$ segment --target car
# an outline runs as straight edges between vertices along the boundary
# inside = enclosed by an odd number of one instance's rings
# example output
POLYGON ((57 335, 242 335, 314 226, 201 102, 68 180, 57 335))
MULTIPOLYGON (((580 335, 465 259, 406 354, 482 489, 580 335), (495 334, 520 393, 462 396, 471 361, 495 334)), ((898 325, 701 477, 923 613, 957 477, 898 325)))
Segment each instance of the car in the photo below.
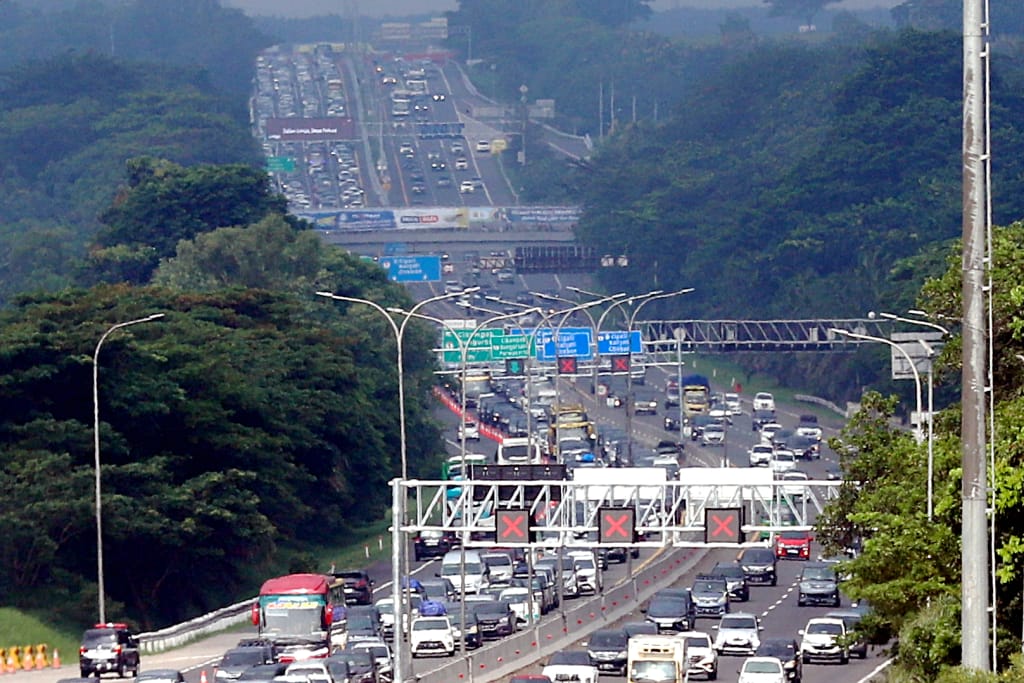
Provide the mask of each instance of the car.
POLYGON ((751 467, 769 467, 774 453, 774 447, 770 444, 759 443, 752 446, 748 451, 748 459, 751 467))
POLYGON ((786 683, 787 679, 782 662, 777 658, 752 656, 745 660, 739 672, 738 683, 786 683))
POLYGON ((729 597, 738 601, 747 601, 750 599, 749 586, 747 579, 742 567, 738 562, 719 562, 708 573, 713 576, 720 576, 726 581, 729 597))
POLYGON ((458 602, 445 602, 447 615, 452 627, 453 638, 460 643, 464 633, 466 648, 480 648, 483 644, 483 639, 478 619, 475 612, 470 603, 458 602), (463 613, 465 617, 465 622, 463 622, 463 613), (465 629, 461 626, 465 623, 465 629))
POLYGON ((846 638, 845 622, 841 618, 819 617, 810 619, 804 628, 797 632, 803 637, 799 646, 803 662, 810 662, 814 660, 835 660, 842 664, 849 663, 849 651, 844 643, 846 638))
POLYGON ((774 437, 777 432, 783 429, 783 426, 777 422, 772 421, 762 425, 760 429, 760 442, 775 445, 774 437))
POLYGON ((779 479, 784 482, 794 482, 787 484, 783 484, 781 488, 783 493, 793 499, 798 499, 804 496, 807 489, 805 484, 809 481, 809 475, 803 471, 794 469, 783 473, 779 479))
POLYGON ((391 649, 385 641, 363 641, 354 644, 351 649, 353 651, 366 651, 370 653, 376 661, 377 669, 383 679, 388 680, 392 679, 393 667, 393 655, 391 649))
POLYGON ((517 629, 518 618, 508 601, 497 599, 482 601, 474 608, 480 627, 481 634, 484 639, 491 638, 498 638, 514 634, 517 629))
POLYGON ((823 434, 822 429, 819 424, 817 416, 812 414, 804 414, 799 416, 799 421, 795 432, 803 436, 808 436, 820 441, 823 434))
POLYGON ((79 666, 81 677, 86 678, 94 675, 98 678, 101 674, 116 672, 122 679, 129 671, 134 676, 138 676, 140 669, 140 652, 138 640, 130 631, 125 623, 97 623, 83 633, 79 653, 79 666))
POLYGON ((135 678, 136 682, 159 683, 185 683, 185 678, 181 671, 174 669, 164 668, 158 669, 148 669, 140 674, 135 678))
POLYGON ((798 642, 792 638, 767 638, 762 641, 754 655, 761 657, 774 657, 779 659, 782 663, 787 679, 790 683, 802 683, 802 660, 798 642))
POLYGON ((457 430, 457 438, 459 441, 466 440, 473 440, 480 441, 480 436, 479 425, 475 420, 469 419, 465 419, 459 426, 457 430))
POLYGON ((447 176, 442 176, 437 179, 436 184, 438 188, 444 188, 451 187, 453 184, 451 177, 447 176))
POLYGON ((788 530, 775 533, 773 545, 776 558, 781 559, 789 559, 810 560, 810 548, 813 538, 810 531, 796 529, 788 530))
POLYGON ((760 431, 766 424, 775 422, 776 418, 774 411, 762 410, 752 410, 752 429, 755 431, 760 431))
POLYGON ((690 590, 695 606, 697 617, 717 617, 729 613, 729 597, 727 581, 721 575, 700 574, 695 579, 690 590))
POLYGON ((778 477, 796 468, 796 457, 794 452, 788 449, 782 448, 775 448, 769 466, 772 471, 778 477))
POLYGON ((659 633, 675 633, 693 630, 696 618, 696 607, 693 599, 679 595, 654 595, 646 608, 646 619, 657 626, 659 633))
POLYGON ((603 580, 596 555, 592 550, 579 550, 568 553, 573 559, 574 567, 581 592, 598 593, 603 589, 603 580))
POLYGON ((736 613, 723 615, 719 623, 713 627, 717 632, 714 645, 715 650, 721 655, 728 654, 753 655, 760 643, 760 632, 762 628, 757 617, 752 613, 736 613))
POLYGON ((399 149, 399 153, 404 155, 407 154, 415 154, 415 149, 412 142, 407 141, 401 143, 399 149))
POLYGON ((442 557, 450 551, 457 543, 457 538, 454 534, 440 530, 430 530, 426 529, 419 532, 414 539, 414 558, 416 562, 431 558, 442 557))
POLYGON ((497 272, 496 277, 498 282, 505 283, 510 283, 515 281, 515 275, 514 271, 507 269, 502 269, 497 272))
POLYGON ((453 656, 455 652, 455 642, 450 619, 446 616, 438 617, 419 617, 412 620, 410 631, 410 648, 413 658, 426 654, 439 653, 449 656, 453 656))
MULTIPOLYGON (((237 680, 240 681, 272 681, 283 675, 287 667, 287 663, 274 663, 265 665, 258 665, 242 672, 237 680)), ((369 681, 353 679, 353 683, 369 683, 369 681)), ((347 677, 347 667, 345 670, 347 677)))
POLYGON ((625 676, 627 671, 627 652, 629 637, 622 628, 616 629, 601 629, 593 633, 585 645, 592 664, 602 672, 612 672, 620 676, 625 676))
POLYGON ((431 163, 431 170, 437 172, 441 172, 447 170, 447 164, 442 160, 438 160, 431 163))
MULTIPOLYGON (((457 596, 457 592, 453 583, 446 578, 441 578, 440 577, 419 579, 424 599, 443 602, 447 602, 455 600, 457 596)), ((451 535, 453 544, 457 545, 457 539, 453 534, 451 535)))
POLYGON ((599 669, 591 662, 589 654, 585 651, 569 650, 562 650, 552 655, 542 670, 542 674, 554 682, 565 681, 572 681, 576 683, 598 683, 599 677, 599 669))
POLYGON ((640 635, 657 635, 659 632, 657 625, 649 621, 642 621, 638 622, 627 622, 623 624, 621 628, 629 638, 640 635))
POLYGON ((347 680, 351 683, 379 683, 379 673, 377 669, 377 661, 371 652, 364 650, 355 650, 347 649, 334 652, 324 661, 336 680, 347 680))
POLYGON ((750 547, 744 549, 739 555, 738 560, 747 578, 748 582, 766 584, 773 586, 777 585, 777 574, 776 567, 777 559, 772 548, 766 547, 750 547))
POLYGON ((809 460, 816 459, 820 459, 820 440, 810 436, 794 433, 791 437, 786 440, 786 447, 794 451, 798 459, 809 460))
POLYGON ((733 416, 742 414, 742 405, 740 397, 737 393, 727 392, 724 396, 724 400, 725 404, 733 416))
POLYGON ((472 181, 469 180, 465 180, 460 183, 459 192, 463 194, 474 193, 476 188, 472 181))
POLYGON ((657 415, 658 411, 658 398, 652 391, 638 391, 634 390, 633 395, 633 415, 645 414, 650 415, 657 415))
POLYGON ((717 423, 705 424, 701 431, 700 446, 724 446, 726 438, 726 431, 723 425, 717 423))
MULTIPOLYGON (((361 640, 378 640, 384 637, 381 613, 375 605, 357 605, 348 608, 346 623, 347 638, 346 645, 350 645, 361 640)), ((391 604, 391 599, 387 598, 387 603, 391 604)))
POLYGON ((776 409, 774 397, 772 393, 768 392, 757 392, 752 401, 752 409, 756 411, 759 410, 775 411, 776 409))
POLYGON ((411 192, 415 194, 423 194, 426 192, 426 188, 425 184, 417 182, 412 184, 410 188, 411 192))
POLYGON ((468 170, 468 160, 464 157, 457 157, 454 162, 454 166, 455 170, 468 170))
POLYGON ((274 660, 272 648, 266 647, 238 647, 227 650, 222 656, 214 674, 214 681, 222 681, 235 680, 246 670, 260 665, 271 664, 274 660))
POLYGON ((858 609, 846 609, 844 610, 836 610, 827 612, 824 617, 831 618, 841 619, 846 627, 848 650, 851 656, 856 656, 861 659, 866 659, 868 652, 868 642, 866 637, 857 631, 865 613, 858 609))
POLYGON ((824 604, 834 607, 839 607, 841 603, 838 578, 834 566, 824 562, 812 562, 803 567, 798 580, 798 605, 802 606, 815 604, 819 605, 824 604))
POLYGON ((490 141, 486 140, 477 140, 475 148, 476 152, 481 153, 490 153, 492 148, 490 141))
POLYGON ((489 552, 481 555, 481 558, 485 563, 490 574, 490 580, 491 584, 508 584, 513 577, 513 570, 514 566, 512 558, 507 552, 489 552))
POLYGON ((723 401, 712 403, 708 410, 708 415, 722 425, 731 425, 733 421, 731 411, 723 401))
POLYGON ((446 101, 446 94, 442 93, 434 93, 431 97, 433 101, 437 102, 446 101))
POLYGON ((347 569, 340 571, 336 571, 331 574, 336 578, 343 580, 343 590, 345 598, 347 604, 372 605, 373 601, 373 580, 365 570, 359 569, 347 569))
POLYGON ((304 683, 333 683, 334 679, 326 662, 322 659, 306 659, 289 663, 282 677, 283 681, 301 681, 304 683))
POLYGON ((708 633, 701 632, 690 632, 681 637, 686 641, 688 663, 688 672, 689 676, 698 675, 703 675, 707 680, 712 681, 716 680, 718 675, 718 654, 713 645, 713 640, 708 633))

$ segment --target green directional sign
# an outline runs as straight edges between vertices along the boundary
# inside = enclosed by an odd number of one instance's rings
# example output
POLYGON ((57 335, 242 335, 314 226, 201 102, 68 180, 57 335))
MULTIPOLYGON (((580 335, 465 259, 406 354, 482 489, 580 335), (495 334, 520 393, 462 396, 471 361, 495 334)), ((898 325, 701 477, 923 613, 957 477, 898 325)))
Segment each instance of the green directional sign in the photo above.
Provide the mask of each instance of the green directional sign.
POLYGON ((291 157, 279 156, 271 156, 267 158, 267 171, 272 172, 292 173, 295 171, 296 167, 295 159, 291 157))
POLYGON ((444 363, 457 364, 463 362, 461 345, 469 343, 466 353, 466 363, 476 363, 503 360, 513 358, 523 358, 529 355, 529 337, 524 335, 506 335, 502 329, 486 329, 474 331, 475 330, 445 330, 442 341, 444 363))

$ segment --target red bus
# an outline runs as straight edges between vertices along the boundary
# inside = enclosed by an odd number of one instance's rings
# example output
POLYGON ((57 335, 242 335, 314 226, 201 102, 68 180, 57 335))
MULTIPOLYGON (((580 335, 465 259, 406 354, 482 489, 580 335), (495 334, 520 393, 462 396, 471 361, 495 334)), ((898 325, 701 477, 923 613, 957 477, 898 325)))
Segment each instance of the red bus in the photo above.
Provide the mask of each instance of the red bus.
POLYGON ((333 618, 333 609, 331 605, 328 577, 318 574, 292 574, 267 580, 261 587, 258 599, 252 608, 252 622, 258 629, 259 637, 272 643, 277 661, 286 662, 315 658, 327 658, 330 653, 330 631, 333 618))

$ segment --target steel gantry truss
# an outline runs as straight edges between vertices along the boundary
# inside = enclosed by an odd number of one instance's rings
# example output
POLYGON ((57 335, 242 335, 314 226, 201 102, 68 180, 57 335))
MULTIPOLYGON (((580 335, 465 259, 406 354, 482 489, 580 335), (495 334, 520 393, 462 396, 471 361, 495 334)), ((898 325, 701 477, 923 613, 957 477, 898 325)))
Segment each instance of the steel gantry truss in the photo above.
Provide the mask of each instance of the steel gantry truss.
POLYGON ((760 351, 805 351, 816 352, 849 350, 858 345, 851 340, 835 334, 830 330, 841 329, 864 335, 889 337, 892 330, 892 322, 885 319, 807 319, 799 320, 651 320, 636 322, 648 352, 751 352, 760 351))
POLYGON ((586 538, 595 538, 599 528, 598 510, 614 507, 635 510, 637 538, 631 543, 616 543, 628 547, 731 547, 763 543, 758 540, 740 543, 710 543, 691 540, 696 532, 705 533, 705 510, 735 507, 742 510, 746 520, 741 529, 747 537, 790 529, 812 529, 815 515, 820 514, 827 502, 836 498, 844 481, 799 481, 770 479, 764 483, 711 485, 675 481, 652 485, 583 485, 568 481, 398 481, 405 490, 404 500, 410 501, 409 523, 400 530, 409 534, 431 529, 457 534, 465 547, 487 547, 495 545, 495 511, 507 509, 527 512, 535 541, 520 543, 502 541, 500 545, 556 547, 587 544, 586 538))

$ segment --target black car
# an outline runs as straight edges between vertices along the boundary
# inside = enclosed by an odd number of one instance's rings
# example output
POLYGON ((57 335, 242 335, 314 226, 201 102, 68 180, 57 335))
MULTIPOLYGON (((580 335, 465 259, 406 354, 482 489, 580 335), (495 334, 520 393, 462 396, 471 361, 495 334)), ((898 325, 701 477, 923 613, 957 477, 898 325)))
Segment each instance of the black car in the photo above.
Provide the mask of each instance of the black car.
POLYGON ((813 437, 795 433, 786 440, 786 446, 795 453, 796 457, 805 460, 820 459, 820 441, 813 437))
POLYGON ((138 675, 135 679, 137 683, 185 683, 185 678, 181 671, 174 669, 164 668, 158 669, 148 669, 138 675))
POLYGON ((344 583, 343 587, 346 603, 350 604, 369 605, 373 604, 373 581, 365 570, 354 570, 333 571, 333 577, 342 579, 344 583))
POLYGON ((721 562, 716 564, 709 574, 722 577, 726 580, 730 598, 740 601, 748 601, 750 597, 749 590, 749 586, 746 575, 741 565, 736 562, 721 562))
POLYGON ((422 530, 416 537, 414 541, 414 557, 417 562, 427 558, 443 557, 446 554, 456 545, 455 536, 451 533, 440 530, 422 530))
POLYGON ((283 675, 289 664, 283 663, 275 663, 273 664, 257 665, 242 672, 237 680, 242 681, 272 681, 277 677, 283 675))
POLYGON ((647 621, 641 622, 627 622, 622 625, 622 630, 626 633, 627 639, 637 635, 657 635, 659 632, 657 627, 654 623, 647 621))
POLYGON ((138 675, 140 668, 140 654, 138 640, 130 632, 126 624, 120 623, 97 624, 84 632, 80 649, 80 673, 83 678, 94 675, 98 677, 102 674, 115 672, 122 678, 130 671, 134 677, 138 675))
POLYGON ((660 595, 656 594, 651 600, 646 610, 646 619, 657 626, 659 633, 674 633, 692 630, 696 619, 696 611, 694 603, 691 598, 677 595, 673 596, 660 595))
POLYGON ((841 619, 844 623, 848 639, 848 650, 850 655, 864 660, 867 656, 869 643, 867 637, 859 628, 864 615, 862 610, 855 608, 836 610, 826 613, 825 617, 841 619))
POLYGON ((788 681, 798 683, 802 680, 802 661, 798 642, 791 638, 767 638, 761 641, 754 655, 760 657, 776 657, 782 662, 788 681))
POLYGON ((464 609, 462 604, 457 602, 447 602, 446 607, 446 613, 452 628, 456 643, 460 642, 463 632, 462 623, 463 608, 465 612, 465 639, 467 648, 477 648, 483 645, 483 638, 478 617, 475 610, 475 605, 466 604, 464 609))
POLYGON ((690 420, 690 437, 691 441, 696 441, 702 437, 706 426, 713 424, 717 424, 715 419, 707 415, 700 414, 702 415, 694 415, 690 420))
POLYGON ((840 597, 838 579, 834 566, 825 562, 813 562, 803 566, 798 583, 798 605, 802 606, 815 604, 836 607, 840 606, 840 597))
POLYGON ((474 605, 474 611, 479 622, 481 634, 484 638, 496 638, 513 634, 515 632, 517 618, 508 601, 502 600, 492 600, 494 601, 482 602, 474 605))
POLYGON ((773 550, 766 547, 751 547, 743 550, 738 561, 749 583, 769 584, 773 586, 777 585, 777 573, 776 569, 777 559, 773 550))
POLYGON ((629 638, 623 629, 601 629, 592 634, 587 645, 587 652, 591 662, 601 672, 613 672, 621 676, 626 676, 627 660, 627 651, 629 638))
POLYGON ((214 677, 215 681, 237 679, 243 672, 256 666, 274 663, 273 649, 263 646, 255 647, 238 647, 227 650, 222 657, 219 663, 214 677))
POLYGON ((353 606, 348 609, 346 626, 349 642, 383 639, 384 635, 381 624, 380 614, 377 608, 371 605, 365 606, 353 606))
POLYGON ((752 413, 752 427, 753 431, 758 431, 766 424, 775 422, 776 418, 774 411, 768 410, 754 410, 752 413))
POLYGON ((379 678, 377 661, 372 652, 364 649, 354 650, 347 649, 333 654, 325 660, 329 671, 339 669, 337 673, 342 673, 340 666, 345 665, 348 674, 346 678, 340 678, 335 674, 335 680, 347 680, 351 683, 377 683, 379 678))

